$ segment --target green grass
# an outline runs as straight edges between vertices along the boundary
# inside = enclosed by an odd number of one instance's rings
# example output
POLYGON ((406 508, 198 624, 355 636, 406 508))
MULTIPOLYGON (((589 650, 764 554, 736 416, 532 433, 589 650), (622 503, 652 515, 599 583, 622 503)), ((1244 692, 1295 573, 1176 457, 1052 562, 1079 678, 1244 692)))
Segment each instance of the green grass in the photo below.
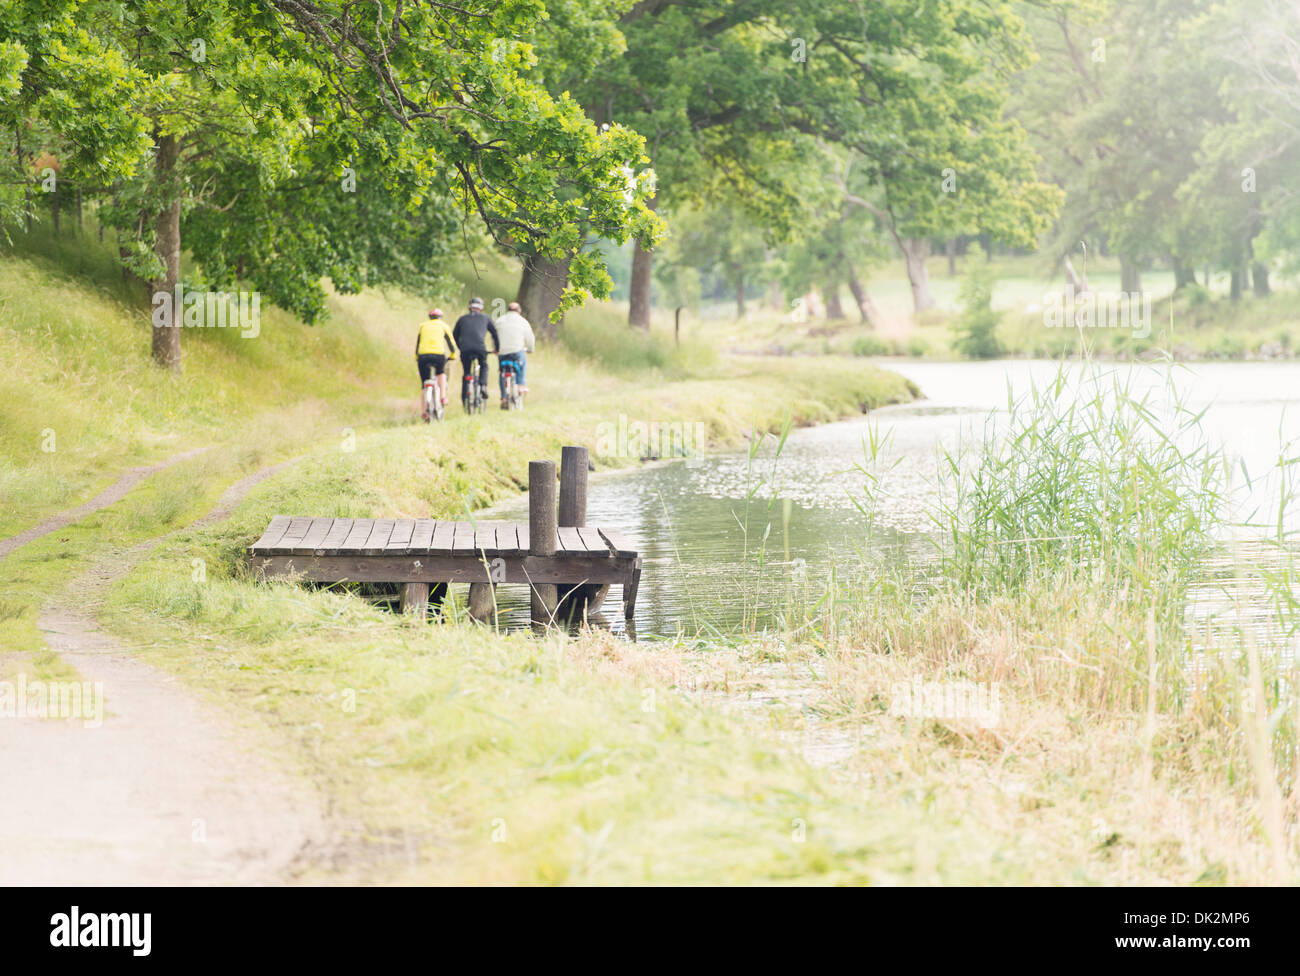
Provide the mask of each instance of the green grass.
POLYGON ((255 443, 268 454, 345 414, 355 422, 377 422, 392 413, 387 394, 398 381, 397 363, 380 334, 340 305, 331 324, 311 329, 278 310, 263 307, 261 335, 244 340, 233 330, 190 330, 183 335, 185 366, 183 379, 164 374, 150 366, 147 306, 130 304, 96 244, 24 240, 33 250, 0 256, 0 354, 8 364, 0 380, 0 535, 8 535, 92 494, 127 467, 209 444, 255 443), (249 427, 263 428, 256 443, 245 437, 249 427), (267 437, 273 425, 282 433, 267 437))
MULTIPOLYGON (((138 540, 164 535, 160 545, 109 591, 102 619, 143 657, 264 734, 279 754, 313 780, 355 844, 307 879, 532 883, 703 881, 1054 883, 1253 882, 1294 876, 1293 811, 1277 794, 1294 786, 1293 676, 1221 633, 1201 684, 1178 672, 1192 639, 1179 613, 1190 558, 1204 546, 1214 498, 1213 458, 1159 427, 1119 389, 1076 400, 1059 388, 1036 391, 976 462, 952 461, 954 508, 934 513, 947 532, 947 559, 924 587, 888 565, 845 566, 789 603, 787 632, 678 643, 630 644, 600 633, 540 639, 457 622, 434 627, 388 614, 345 592, 255 581, 242 554, 273 514, 448 516, 521 489, 530 457, 555 457, 562 443, 594 444, 599 425, 620 415, 704 424, 713 447, 740 445, 746 432, 828 420, 915 394, 903 380, 849 358, 728 357, 729 336, 689 322, 679 350, 662 315, 648 338, 628 335, 617 305, 571 312, 564 341, 535 355, 528 411, 428 427, 416 422, 408 342, 424 301, 369 292, 332 301, 331 387, 303 408, 308 379, 274 379, 279 364, 197 339, 191 365, 212 356, 221 407, 189 403, 147 366, 139 324, 126 313, 109 327, 130 393, 124 432, 91 419, 83 455, 10 459, 16 478, 50 464, 87 484, 127 463, 117 455, 138 422, 157 432, 132 458, 207 439, 215 450, 148 480, 115 506, 20 550, 0 565, 0 634, 13 650, 4 667, 59 675, 34 626, 36 607, 94 561, 138 540), (1001 683, 1006 711, 998 728, 890 715, 893 689, 915 678, 1001 683), (303 459, 255 489, 226 522, 198 531, 185 527, 240 475, 291 454, 303 459), (801 737, 856 745, 832 773, 809 766, 786 743, 801 737), (1274 720, 1262 727, 1241 705, 1248 683, 1274 720), (152 412, 174 395, 174 418, 152 412)), ((109 316, 111 283, 69 282, 56 262, 38 258, 6 262, 0 276, 26 285, 43 318, 5 335, 22 362, 42 363, 42 344, 63 347, 86 327, 57 315, 66 293, 80 294, 88 315, 109 316)), ((67 386, 45 380, 53 408, 75 412, 77 384, 114 364, 76 359, 67 386)), ((511 286, 511 268, 484 262, 485 277, 464 286, 490 299, 511 286)), ((601 466, 636 464, 635 458, 595 458, 601 466)), ((309 333, 287 322, 284 341, 309 333)), ((34 508, 54 499, 32 488, 34 508)), ((1280 607, 1288 578, 1276 578, 1280 607)))
MULTIPOLYGON (((555 457, 562 443, 594 444, 600 425, 621 415, 705 425, 712 446, 738 445, 749 430, 825 421, 915 395, 900 377, 835 361, 788 375, 782 363, 722 360, 709 346, 677 348, 660 332, 630 338, 615 312, 598 308, 570 313, 564 343, 537 351, 527 412, 426 426, 417 422, 409 340, 426 302, 378 292, 330 299, 334 318, 313 330, 264 309, 262 338, 241 344, 223 336, 187 336, 186 378, 179 383, 148 365, 147 326, 98 265, 35 250, 0 263, 1 300, 23 307, 2 337, 28 395, 10 386, 3 440, 5 478, 26 492, 4 523, 11 531, 85 495, 126 466, 201 444, 212 450, 146 480, 119 503, 16 551, 0 565, 5 669, 51 676, 67 674, 35 630, 36 611, 98 560, 115 558, 135 542, 161 536, 159 546, 109 592, 103 619, 147 660, 177 673, 217 705, 266 727, 286 761, 314 778, 348 827, 372 839, 356 864, 345 859, 329 877, 406 878, 405 855, 389 863, 379 837, 409 836, 425 855, 420 880, 526 881, 767 879, 908 880, 908 848, 888 840, 900 822, 896 812, 869 810, 778 747, 676 692, 661 670, 673 650, 626 646, 600 638, 536 640, 463 625, 415 626, 343 593, 254 581, 242 554, 272 513, 455 515, 521 489, 530 457, 555 457), (254 490, 228 521, 202 531, 186 529, 235 478, 293 454, 303 459, 254 490), (58 431, 56 452, 37 455, 28 442, 37 423, 58 431), (112 408, 85 414, 83 391, 112 408), (47 488, 52 473, 67 487, 47 488)), ((486 297, 509 286, 509 269, 488 264, 488 279, 465 284, 486 297)), ((953 841, 953 864, 970 864, 971 851, 953 841)), ((600 466, 634 464, 638 459, 596 457, 600 466)))
POLYGON ((1099 358, 1152 358, 1165 354, 1181 361, 1203 359, 1292 358, 1300 341, 1300 316, 1294 292, 1276 291, 1265 299, 1246 294, 1237 302, 1197 289, 1170 299, 1167 295, 1152 302, 1150 336, 1140 337, 1125 329, 1058 329, 1045 327, 1042 314, 1007 314, 998 330, 999 339, 1013 355, 1046 358, 1080 355, 1082 349, 1099 358))

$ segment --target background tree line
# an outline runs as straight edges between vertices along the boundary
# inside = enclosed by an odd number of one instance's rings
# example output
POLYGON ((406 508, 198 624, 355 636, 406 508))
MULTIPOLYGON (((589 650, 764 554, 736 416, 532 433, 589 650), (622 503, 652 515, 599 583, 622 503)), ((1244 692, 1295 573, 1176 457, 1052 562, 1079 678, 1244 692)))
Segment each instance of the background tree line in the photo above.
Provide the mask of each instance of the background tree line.
MULTIPOLYGON (((819 290, 836 316, 845 287, 866 322, 877 316, 868 285, 872 267, 901 257, 917 312, 932 307, 927 258, 977 245, 1039 251, 1083 287, 1079 242, 1118 257, 1125 289, 1140 289, 1142 269, 1166 263, 1182 287, 1227 270, 1233 295, 1270 290, 1269 274, 1294 272, 1300 223, 1294 180, 1300 149, 1300 14, 1290 0, 876 0, 399 0, 386 4, 276 0, 45 0, 0 5, 0 122, 8 141, 0 209, 9 229, 92 207, 142 294, 173 290, 187 251, 195 286, 226 287, 242 280, 310 322, 324 314, 323 278, 344 293, 386 282, 435 295, 464 253, 492 246, 521 258, 520 300, 535 321, 558 319, 564 308, 612 289, 605 257, 631 241, 627 280, 630 324, 648 328, 654 287, 675 305, 707 288, 725 288, 741 310, 762 292, 780 300, 819 290)), ((180 365, 180 331, 153 329, 153 354, 161 365, 180 365)))

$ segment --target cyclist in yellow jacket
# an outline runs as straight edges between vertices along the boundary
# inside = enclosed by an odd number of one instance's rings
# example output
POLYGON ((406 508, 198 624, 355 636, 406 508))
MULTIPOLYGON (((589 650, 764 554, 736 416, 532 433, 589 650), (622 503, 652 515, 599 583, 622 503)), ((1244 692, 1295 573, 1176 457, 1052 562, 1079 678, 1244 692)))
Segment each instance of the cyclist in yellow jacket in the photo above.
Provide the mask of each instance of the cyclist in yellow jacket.
POLYGON ((442 309, 436 308, 428 312, 429 320, 421 325, 417 339, 416 356, 421 382, 421 400, 422 416, 425 421, 431 419, 424 399, 423 388, 433 376, 436 384, 435 394, 445 406, 448 402, 446 387, 446 363, 457 358, 457 348, 450 329, 442 318, 442 309))

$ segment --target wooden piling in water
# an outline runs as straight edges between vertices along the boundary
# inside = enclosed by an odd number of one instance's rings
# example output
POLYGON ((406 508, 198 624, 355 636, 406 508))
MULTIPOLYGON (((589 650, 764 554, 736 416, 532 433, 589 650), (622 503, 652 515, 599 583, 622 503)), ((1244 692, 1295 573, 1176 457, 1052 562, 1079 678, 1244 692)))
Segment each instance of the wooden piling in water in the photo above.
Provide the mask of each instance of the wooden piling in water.
POLYGON ((584 527, 586 523, 587 497, 587 483, 589 463, 589 453, 586 447, 566 446, 562 448, 560 474, 558 517, 558 525, 562 527, 584 527))
MULTIPOLYGON (((558 527, 585 527, 587 511, 587 486, 590 461, 588 448, 578 446, 564 446, 561 455, 558 514, 558 527)), ((561 586, 557 593, 559 616, 563 619, 585 620, 589 614, 596 612, 604 602, 609 589, 609 584, 579 583, 571 586, 561 586)))
MULTIPOLYGON (((552 557, 558 547, 555 462, 547 460, 537 460, 529 462, 529 552, 531 556, 552 557)), ((534 628, 545 628, 554 622, 557 606, 557 586, 553 583, 531 583, 531 618, 534 628)))

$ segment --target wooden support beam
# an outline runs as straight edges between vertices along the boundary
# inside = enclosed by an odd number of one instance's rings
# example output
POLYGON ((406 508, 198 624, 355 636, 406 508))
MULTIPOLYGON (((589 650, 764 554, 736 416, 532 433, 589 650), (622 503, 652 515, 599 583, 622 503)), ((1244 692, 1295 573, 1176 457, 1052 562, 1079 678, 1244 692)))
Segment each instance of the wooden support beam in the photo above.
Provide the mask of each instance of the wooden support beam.
POLYGON ((402 613, 414 615, 423 619, 427 614, 430 588, 428 582, 409 582, 402 585, 400 593, 400 608, 402 613))
POLYGON ((252 570, 261 578, 295 578, 313 582, 424 582, 533 584, 538 583, 624 583, 629 579, 633 560, 606 556, 499 557, 501 561, 496 566, 486 565, 476 554, 461 556, 310 556, 302 557, 286 556, 252 557, 252 570))
POLYGON ((495 618, 496 608, 493 585, 486 582, 476 582, 469 585, 468 613, 471 619, 480 622, 490 622, 495 618))
POLYGON ((630 622, 634 619, 637 594, 641 572, 641 561, 639 558, 634 561, 629 582, 623 583, 623 599, 625 620, 630 622))

